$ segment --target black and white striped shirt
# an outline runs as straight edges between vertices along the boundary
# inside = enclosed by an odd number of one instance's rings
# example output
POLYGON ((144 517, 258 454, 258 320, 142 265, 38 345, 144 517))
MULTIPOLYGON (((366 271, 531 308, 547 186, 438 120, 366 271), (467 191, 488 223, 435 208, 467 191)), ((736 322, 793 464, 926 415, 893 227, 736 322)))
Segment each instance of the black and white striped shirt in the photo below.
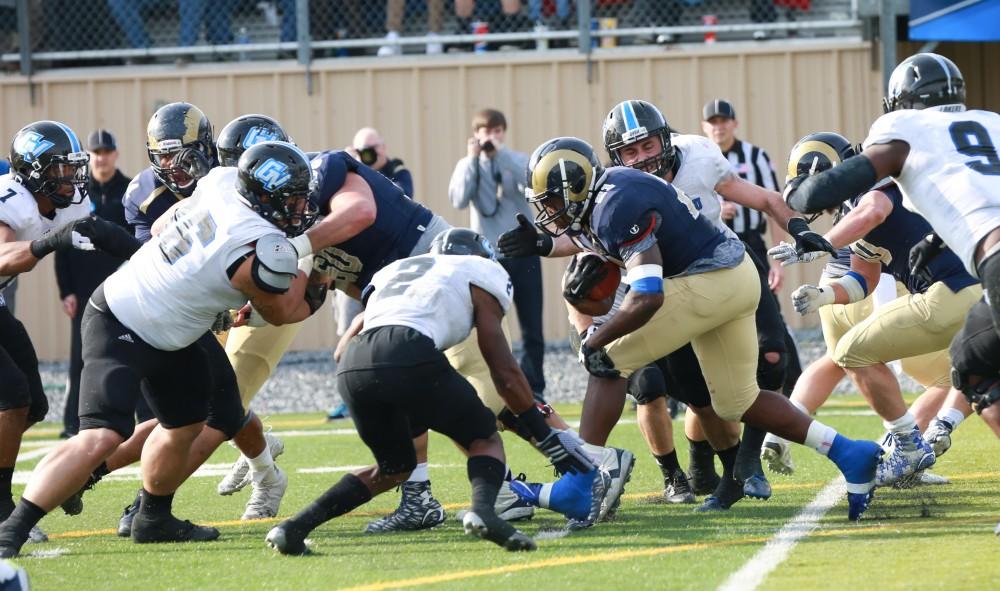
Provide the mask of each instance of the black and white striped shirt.
MULTIPOLYGON (((747 181, 767 189, 779 191, 775 172, 766 151, 750 143, 737 139, 728 151, 724 153, 736 174, 747 181)), ((763 233, 766 229, 766 219, 764 214, 756 210, 743 206, 739 206, 736 215, 733 219, 726 222, 735 233, 741 234, 751 230, 763 233)))

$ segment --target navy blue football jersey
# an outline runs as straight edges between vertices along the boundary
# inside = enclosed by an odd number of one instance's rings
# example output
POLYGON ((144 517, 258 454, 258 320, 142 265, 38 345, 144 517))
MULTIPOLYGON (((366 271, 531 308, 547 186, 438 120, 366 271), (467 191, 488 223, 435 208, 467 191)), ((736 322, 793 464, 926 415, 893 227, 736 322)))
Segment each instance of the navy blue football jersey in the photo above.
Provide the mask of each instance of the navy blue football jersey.
POLYGON ((604 182, 598 189, 589 222, 588 235, 602 253, 625 264, 633 256, 655 245, 659 248, 663 263, 663 276, 670 277, 681 274, 696 262, 711 259, 719 245, 726 241, 725 234, 699 212, 687 196, 660 178, 629 167, 613 167, 607 169, 604 182))
POLYGON ((359 162, 344 151, 333 151, 319 154, 311 162, 317 178, 316 201, 323 216, 329 212, 330 199, 342 188, 349 172, 356 173, 366 181, 373 193, 377 209, 376 219, 373 224, 348 240, 320 253, 326 262, 343 272, 344 277, 362 289, 366 286, 375 272, 395 260, 409 256, 434 215, 430 210, 409 198, 400 187, 383 175, 359 162))
POLYGON ((129 184, 122 200, 126 220, 138 240, 144 243, 151 239, 150 229, 155 220, 181 199, 161 182, 150 167, 139 173, 129 184))
MULTIPOLYGON (((880 262, 884 270, 906 286, 911 293, 924 293, 930 285, 921 278, 909 274, 909 253, 912 247, 933 230, 922 216, 905 208, 901 191, 894 182, 878 188, 893 203, 893 210, 881 224, 851 246, 853 253, 863 259, 873 262, 880 262)), ((979 282, 966 272, 961 261, 951 250, 946 250, 928 263, 928 269, 934 281, 942 281, 954 292, 979 282)), ((857 206, 862 196, 851 199, 852 206, 857 206)))

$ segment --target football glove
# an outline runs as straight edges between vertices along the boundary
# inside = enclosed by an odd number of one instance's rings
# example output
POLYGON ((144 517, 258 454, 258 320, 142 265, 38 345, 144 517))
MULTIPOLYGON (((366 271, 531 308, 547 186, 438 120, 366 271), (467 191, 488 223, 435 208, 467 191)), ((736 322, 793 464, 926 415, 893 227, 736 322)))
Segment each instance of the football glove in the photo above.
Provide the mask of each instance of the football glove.
POLYGON ((836 251, 830 243, 820 234, 810 229, 806 221, 802 218, 797 217, 789 219, 787 226, 788 231, 795 240, 795 249, 797 254, 801 255, 808 252, 825 252, 835 255, 836 251))
POLYGON ((811 285, 802 285, 792 293, 793 304, 797 312, 804 316, 805 315, 817 311, 821 306, 833 304, 835 300, 835 296, 833 288, 829 286, 823 287, 819 287, 811 285))
POLYGON ((608 271, 599 257, 594 256, 578 257, 572 259, 566 271, 567 278, 564 285, 563 296, 569 303, 576 304, 585 299, 591 290, 607 276, 608 271))
POLYGON ((235 321, 234 320, 230 310, 218 313, 211 327, 211 331, 216 334, 222 334, 231 329, 235 321))
POLYGON ((805 263, 813 261, 828 255, 827 251, 816 251, 799 253, 794 245, 783 241, 768 250, 767 254, 776 261, 780 262, 782 266, 786 266, 799 263, 805 263))
POLYGON ((553 241, 552 237, 544 233, 539 232, 531 221, 525 216, 519 213, 515 216, 519 226, 500 235, 497 245, 499 251, 504 257, 509 258, 532 256, 546 256, 550 254, 553 248, 553 241))
POLYGON ((921 278, 929 284, 933 283, 933 279, 927 266, 932 260, 943 252, 947 247, 939 237, 934 233, 930 233, 912 247, 909 253, 908 261, 911 275, 921 278))
POLYGON ((620 372, 614 366, 613 362, 603 347, 599 348, 592 348, 585 341, 580 345, 579 358, 588 373, 596 377, 607 378, 620 377, 620 372))
POLYGON ((572 432, 552 429, 547 437, 537 443, 537 448, 545 455, 560 474, 573 473, 584 473, 593 470, 595 466, 583 448, 583 441, 572 432))
POLYGON ((140 245, 137 240, 121 227, 113 223, 94 216, 69 222, 58 230, 42 238, 32 241, 29 246, 32 255, 39 259, 57 250, 66 250, 73 249, 90 251, 99 248, 111 254, 128 258, 140 245))

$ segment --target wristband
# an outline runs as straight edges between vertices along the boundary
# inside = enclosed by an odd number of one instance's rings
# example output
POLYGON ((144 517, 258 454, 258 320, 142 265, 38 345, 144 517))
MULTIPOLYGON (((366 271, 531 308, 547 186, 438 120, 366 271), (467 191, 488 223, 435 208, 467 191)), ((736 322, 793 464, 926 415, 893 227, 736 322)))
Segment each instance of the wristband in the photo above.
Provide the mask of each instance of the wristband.
POLYGON ((313 248, 309 237, 304 233, 287 240, 294 246, 294 247, 300 259, 309 255, 313 254, 313 248))
POLYGON ((518 421, 525 426, 532 436, 538 442, 542 441, 551 433, 551 427, 545 422, 545 418, 536 405, 532 404, 531 408, 523 412, 518 415, 518 421))

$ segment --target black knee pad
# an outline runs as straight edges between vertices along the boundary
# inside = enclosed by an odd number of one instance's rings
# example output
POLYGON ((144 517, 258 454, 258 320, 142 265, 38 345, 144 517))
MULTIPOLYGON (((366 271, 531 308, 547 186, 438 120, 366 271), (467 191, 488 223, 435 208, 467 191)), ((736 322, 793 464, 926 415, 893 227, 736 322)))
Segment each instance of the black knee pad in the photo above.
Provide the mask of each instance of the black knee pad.
POLYGON ((984 410, 1000 400, 1000 378, 995 377, 988 379, 984 378, 977 384, 973 386, 967 383, 968 375, 964 375, 954 367, 952 370, 952 378, 953 386, 962 391, 971 407, 980 415, 984 410))
POLYGON ((786 364, 786 354, 782 352, 760 350, 756 375, 758 385, 761 389, 775 391, 779 391, 782 387, 784 383, 786 364), (770 353, 777 353, 780 359, 774 363, 769 362, 765 356, 770 353))
POLYGON ((665 396, 667 389, 666 381, 662 372, 656 365, 648 365, 641 368, 632 374, 629 379, 627 389, 628 394, 632 395, 639 405, 649 404, 657 399, 665 396))

